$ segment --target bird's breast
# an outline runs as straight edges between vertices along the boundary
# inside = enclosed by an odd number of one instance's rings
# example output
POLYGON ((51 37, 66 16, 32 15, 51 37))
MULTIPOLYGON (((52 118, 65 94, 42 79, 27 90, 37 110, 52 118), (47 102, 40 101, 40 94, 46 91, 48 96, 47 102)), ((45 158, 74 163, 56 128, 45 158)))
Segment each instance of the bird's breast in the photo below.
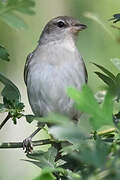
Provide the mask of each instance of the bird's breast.
POLYGON ((57 112, 68 115, 72 118, 73 114, 75 114, 75 111, 73 107, 73 102, 67 95, 67 88, 70 87, 74 87, 81 90, 81 86, 85 83, 85 77, 84 68, 81 56, 76 52, 70 51, 66 49, 66 48, 62 46, 58 48, 57 46, 48 49, 47 48, 45 53, 39 51, 36 54, 33 58, 30 64, 27 81, 27 87, 29 100, 33 111, 36 115, 40 115, 44 116, 48 114, 50 112, 57 112))
POLYGON ((76 47, 74 41, 72 40, 65 40, 61 42, 60 41, 60 46, 68 51, 75 52, 76 51, 76 47))

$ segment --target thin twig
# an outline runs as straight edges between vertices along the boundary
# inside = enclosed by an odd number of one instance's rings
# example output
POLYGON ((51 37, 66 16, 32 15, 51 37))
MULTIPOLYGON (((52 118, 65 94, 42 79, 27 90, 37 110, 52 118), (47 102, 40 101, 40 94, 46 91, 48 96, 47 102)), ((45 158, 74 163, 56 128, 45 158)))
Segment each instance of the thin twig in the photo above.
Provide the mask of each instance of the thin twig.
MULTIPOLYGON (((0 143, 0 149, 7 148, 23 148, 23 142, 8 142, 4 143, 0 143)), ((53 144, 54 142, 49 139, 43 139, 45 140, 32 141, 32 145, 35 146, 39 146, 49 144, 53 144)))
POLYGON ((104 136, 109 134, 118 132, 116 128, 112 128, 108 129, 96 132, 91 133, 89 139, 90 137, 90 139, 94 137, 95 139, 95 136, 104 136))
POLYGON ((8 114, 1 124, 0 125, 0 131, 2 128, 11 117, 10 113, 8 113, 8 114))
POLYGON ((102 136, 102 135, 106 135, 114 132, 117 132, 117 129, 115 128, 111 128, 109 129, 97 132, 97 135, 102 136))

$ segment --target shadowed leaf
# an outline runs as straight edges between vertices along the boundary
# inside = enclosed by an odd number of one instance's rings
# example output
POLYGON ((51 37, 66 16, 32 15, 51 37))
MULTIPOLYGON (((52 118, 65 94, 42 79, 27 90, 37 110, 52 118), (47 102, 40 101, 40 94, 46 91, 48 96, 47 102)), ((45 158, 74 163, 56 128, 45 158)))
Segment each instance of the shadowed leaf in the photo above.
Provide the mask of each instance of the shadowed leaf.
POLYGON ((35 119, 35 116, 33 115, 25 115, 26 119, 27 122, 30 123, 35 119))
POLYGON ((16 84, 11 83, 13 82, 11 81, 7 78, 1 73, 0 74, 0 79, 1 83, 3 83, 5 85, 4 90, 3 88, 1 95, 2 93, 2 96, 6 98, 7 100, 11 100, 14 101, 12 100, 19 101, 20 101, 21 97, 20 93, 18 89, 15 85, 16 84))
POLYGON ((93 64, 99 68, 100 69, 113 80, 115 80, 115 77, 113 73, 112 73, 102 66, 95 63, 91 63, 93 64))
MULTIPOLYGON (((41 151, 34 152, 30 154, 27 154, 27 158, 28 157, 31 159, 37 160, 35 161, 30 161, 31 162, 38 166, 38 167, 43 168, 53 168, 54 170, 55 166, 55 160, 57 152, 57 151, 54 147, 50 147, 52 148, 49 148, 47 152, 41 151)), ((30 160, 26 160, 28 161, 30 160)))
POLYGON ((95 72, 95 74, 97 74, 101 80, 102 79, 108 86, 113 87, 114 87, 114 81, 109 77, 99 72, 95 72))

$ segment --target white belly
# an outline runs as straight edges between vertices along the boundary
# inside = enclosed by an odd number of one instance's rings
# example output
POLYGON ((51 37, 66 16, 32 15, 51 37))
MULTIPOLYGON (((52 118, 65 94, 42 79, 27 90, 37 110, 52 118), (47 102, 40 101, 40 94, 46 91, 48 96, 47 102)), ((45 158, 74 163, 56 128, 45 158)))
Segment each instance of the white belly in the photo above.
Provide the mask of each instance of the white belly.
POLYGON ((36 116, 45 116, 50 112, 56 112, 64 114, 72 118, 72 116, 76 114, 76 110, 74 108, 73 101, 68 97, 66 92, 68 87, 75 87, 79 89, 81 89, 82 84, 85 83, 85 80, 81 78, 82 74, 78 72, 76 72, 75 68, 73 71, 73 67, 67 69, 62 67, 61 68, 55 67, 52 65, 43 65, 45 64, 36 67, 39 68, 34 71, 34 67, 33 69, 33 73, 31 70, 31 75, 30 73, 28 79, 27 83, 29 88, 28 89, 28 95, 29 99, 32 109, 36 116))
MULTIPOLYGON (((37 55, 34 58, 31 64, 30 65, 27 80, 27 88, 29 100, 31 106, 33 111, 36 116, 44 116, 48 115, 49 112, 54 112, 61 113, 70 117, 71 118, 75 117, 74 116, 80 114, 75 109, 73 100, 72 100, 68 97, 66 92, 68 87, 74 87, 80 90, 82 85, 85 83, 85 72, 83 63, 78 53, 77 52, 75 57, 72 52, 73 51, 66 53, 66 49, 65 52, 62 47, 61 52, 54 54, 54 59, 52 55, 52 50, 49 50, 45 53, 45 55, 41 53, 37 55), (46 60, 49 56, 50 61, 49 65, 46 60), (34 63, 35 61, 37 62, 38 60, 38 63, 34 63), (56 57, 57 61, 55 59, 56 57)), ((53 49, 54 53, 56 49, 53 49)))

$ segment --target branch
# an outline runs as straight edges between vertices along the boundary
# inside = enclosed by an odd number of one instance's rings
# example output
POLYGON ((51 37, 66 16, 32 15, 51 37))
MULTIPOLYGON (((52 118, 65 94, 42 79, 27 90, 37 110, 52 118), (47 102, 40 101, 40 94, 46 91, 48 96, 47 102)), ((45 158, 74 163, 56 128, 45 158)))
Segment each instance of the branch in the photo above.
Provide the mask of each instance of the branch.
MULTIPOLYGON (((8 142, 4 143, 0 143, 0 149, 7 148, 23 148, 23 142, 8 142)), ((53 144, 54 142, 49 139, 43 139, 45 140, 32 141, 32 145, 35 146, 40 146, 48 144, 53 144)))
POLYGON ((2 128, 11 117, 10 113, 8 113, 8 114, 1 124, 0 125, 0 131, 2 128))
MULTIPOLYGON (((7 142, 5 143, 0 143, 0 149, 6 148, 4 149, 11 148, 23 148, 23 142, 7 142)), ((54 141, 49 139, 46 139, 42 140, 32 141, 32 145, 35 146, 40 146, 44 145, 49 144, 55 145, 57 143, 54 141)), ((97 134, 100 136, 115 132, 117 131, 116 128, 112 128, 110 129, 98 132, 97 134)), ((93 133, 90 137, 92 138, 93 137, 93 133)))

